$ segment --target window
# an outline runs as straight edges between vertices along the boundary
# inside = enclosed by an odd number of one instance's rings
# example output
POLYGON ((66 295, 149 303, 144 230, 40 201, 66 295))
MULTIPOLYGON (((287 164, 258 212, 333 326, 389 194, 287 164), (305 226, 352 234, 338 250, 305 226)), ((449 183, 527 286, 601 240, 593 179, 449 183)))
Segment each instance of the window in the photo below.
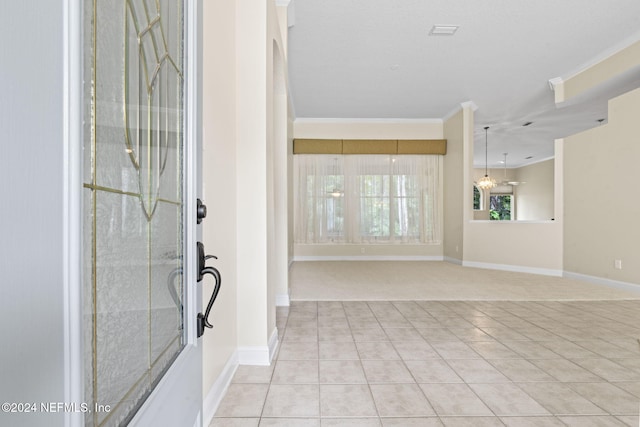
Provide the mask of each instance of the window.
POLYGON ((513 202, 513 198, 511 194, 492 194, 490 197, 490 220, 510 220, 513 218, 511 217, 513 208, 512 204, 513 202))
POLYGON ((344 179, 343 175, 337 175, 334 167, 333 170, 325 170, 326 175, 316 174, 306 176, 306 197, 307 213, 306 223, 314 226, 309 229, 307 233, 311 239, 317 239, 334 242, 342 240, 343 236, 344 219, 343 210, 344 202, 342 188, 344 188, 344 179))
POLYGON ((473 209, 476 210, 481 210, 482 208, 482 193, 478 188, 478 187, 474 185, 473 188, 473 209))
POLYGON ((294 240, 299 243, 435 243, 440 241, 440 232, 438 196, 439 182, 439 156, 344 155, 296 155, 294 161, 296 202, 294 212, 294 240))

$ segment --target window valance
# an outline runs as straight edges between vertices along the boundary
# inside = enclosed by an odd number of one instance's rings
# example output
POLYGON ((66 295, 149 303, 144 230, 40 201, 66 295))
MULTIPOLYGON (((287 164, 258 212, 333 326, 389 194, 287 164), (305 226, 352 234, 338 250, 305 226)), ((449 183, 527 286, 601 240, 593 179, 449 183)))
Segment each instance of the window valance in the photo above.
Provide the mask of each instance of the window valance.
POLYGON ((410 155, 414 154, 419 155, 446 155, 447 139, 414 139, 410 140, 380 139, 302 139, 296 138, 293 142, 293 154, 300 154, 403 154, 410 155))

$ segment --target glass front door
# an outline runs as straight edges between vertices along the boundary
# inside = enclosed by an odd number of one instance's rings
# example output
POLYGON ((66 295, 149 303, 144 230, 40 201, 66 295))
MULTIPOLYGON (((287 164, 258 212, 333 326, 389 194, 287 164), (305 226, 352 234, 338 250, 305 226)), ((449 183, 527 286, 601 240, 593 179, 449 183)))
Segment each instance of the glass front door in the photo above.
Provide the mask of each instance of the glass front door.
POLYGON ((184 103, 185 73, 185 8, 182 0, 120 0, 108 2, 93 0, 85 3, 85 37, 84 61, 86 113, 84 135, 84 308, 85 400, 93 410, 85 414, 85 426, 110 426, 127 425, 157 386, 160 380, 189 343, 185 325, 185 243, 190 224, 185 218, 185 159, 184 103))

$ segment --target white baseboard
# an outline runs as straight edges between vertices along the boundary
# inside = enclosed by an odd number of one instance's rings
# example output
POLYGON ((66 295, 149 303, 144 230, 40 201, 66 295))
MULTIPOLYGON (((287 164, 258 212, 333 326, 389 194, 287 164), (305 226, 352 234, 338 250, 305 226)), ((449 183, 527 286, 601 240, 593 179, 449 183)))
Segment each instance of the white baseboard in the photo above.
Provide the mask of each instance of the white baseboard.
POLYGON ((363 255, 361 256, 298 256, 294 257, 294 261, 298 262, 303 261, 444 261, 444 256, 397 256, 391 255, 371 256, 363 255))
POLYGON ((498 270, 514 272, 527 273, 550 276, 560 277, 564 276, 562 270, 549 269, 514 265, 500 264, 487 263, 470 261, 463 261, 462 264, 465 267, 472 267, 477 268, 498 270))
POLYGON ((270 365, 270 352, 268 346, 243 346, 238 348, 238 357, 239 365, 257 365, 266 366, 270 365))
POLYGON ((458 265, 462 265, 463 263, 463 261, 459 259, 450 257, 444 257, 443 261, 454 264, 458 265))
POLYGON ((236 351, 231 356, 223 368, 222 371, 204 398, 203 405, 203 413, 204 423, 203 425, 208 426, 211 422, 229 386, 239 364, 238 361, 238 352, 236 351))
POLYGON ((636 284, 627 282, 618 281, 610 279, 587 275, 572 272, 564 271, 563 277, 576 280, 579 280, 595 284, 623 290, 635 292, 640 293, 640 284, 636 284))
POLYGON ((277 328, 274 328, 267 346, 251 346, 239 347, 231 356, 227 361, 220 374, 204 398, 203 403, 203 417, 205 422, 205 426, 210 424, 226 392, 239 365, 270 365, 275 355, 279 345, 278 332, 277 328))
POLYGON ((269 362, 271 362, 275 356, 277 349, 278 351, 279 343, 279 339, 278 330, 276 326, 273 331, 270 338, 268 343, 269 351, 269 362))
POLYGON ((281 307, 286 307, 290 306, 290 299, 289 294, 276 294, 275 299, 276 306, 281 307))
POLYGON ((238 361, 239 365, 248 365, 269 366, 274 357, 279 344, 278 333, 277 327, 275 328, 266 346, 246 346, 238 347, 237 354, 238 352, 238 361))

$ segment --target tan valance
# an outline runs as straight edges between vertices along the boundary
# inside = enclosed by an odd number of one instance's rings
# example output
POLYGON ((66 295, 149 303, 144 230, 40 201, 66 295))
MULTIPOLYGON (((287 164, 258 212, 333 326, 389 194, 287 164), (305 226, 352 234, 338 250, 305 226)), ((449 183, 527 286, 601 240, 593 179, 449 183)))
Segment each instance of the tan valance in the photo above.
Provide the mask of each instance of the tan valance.
POLYGON ((446 139, 404 140, 398 140, 344 139, 294 139, 293 150, 294 154, 431 154, 446 155, 446 139))
POLYGON ((397 154, 397 140, 343 140, 342 144, 343 148, 342 154, 397 154))
POLYGON ((294 154, 342 154, 342 140, 328 139, 294 139, 293 150, 294 154))

